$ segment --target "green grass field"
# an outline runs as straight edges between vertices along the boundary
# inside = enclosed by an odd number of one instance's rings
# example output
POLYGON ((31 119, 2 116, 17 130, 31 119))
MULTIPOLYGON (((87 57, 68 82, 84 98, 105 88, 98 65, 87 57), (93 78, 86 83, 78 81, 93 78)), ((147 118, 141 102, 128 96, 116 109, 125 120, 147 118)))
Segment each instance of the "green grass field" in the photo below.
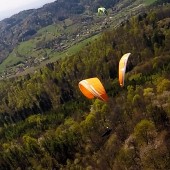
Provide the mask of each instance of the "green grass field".
POLYGON ((93 41, 93 40, 98 38, 99 36, 100 35, 97 35, 93 36, 82 41, 72 46, 66 50, 62 52, 51 52, 50 56, 49 54, 50 59, 41 63, 43 65, 45 64, 43 63, 54 62, 60 58, 69 56, 73 55, 82 49, 88 42, 93 41))
MULTIPOLYGON (((17 75, 17 76, 21 76, 26 74, 34 72, 35 70, 40 68, 44 66, 48 63, 50 62, 54 62, 58 60, 60 58, 67 57, 73 55, 77 52, 81 50, 87 43, 92 41, 98 38, 99 37, 99 33, 98 35, 93 36, 82 41, 74 45, 66 50, 62 52, 51 52, 51 51, 47 49, 43 49, 48 53, 50 53, 49 56, 50 58, 49 59, 44 61, 40 63, 41 64, 35 67, 31 67, 22 72, 18 74, 17 75)), ((13 77, 16 75, 13 75, 9 77, 13 77)), ((40 52, 39 50, 38 52, 40 52)))
POLYGON ((81 49, 82 46, 87 43, 91 39, 87 39, 79 43, 74 45, 71 41, 66 44, 71 46, 68 50, 61 52, 55 52, 54 53, 52 49, 42 49, 38 47, 40 47, 47 42, 48 42, 56 38, 62 33, 64 34, 71 35, 76 32, 79 27, 79 25, 77 24, 73 24, 71 19, 66 19, 66 21, 61 23, 61 24, 50 25, 39 30, 34 38, 27 41, 21 42, 9 55, 0 65, 0 73, 1 73, 7 68, 14 67, 18 63, 22 62, 28 58, 40 58, 44 56, 49 56, 50 60, 48 61, 51 62, 56 60, 59 58, 72 55, 81 49), (64 30, 63 26, 65 22, 66 27, 64 30))
POLYGON ((34 40, 30 40, 20 43, 20 44, 17 48, 19 54, 24 55, 22 56, 29 55, 31 51, 35 48, 35 40, 33 39, 34 40))
POLYGON ((158 0, 144 0, 144 2, 146 5, 150 5, 157 1, 158 0))
POLYGON ((44 34, 48 32, 48 33, 52 33, 57 36, 59 35, 61 30, 63 29, 62 26, 58 25, 50 25, 48 26, 43 28, 38 31, 38 34, 44 34))
POLYGON ((0 73, 1 73, 7 69, 10 69, 8 68, 15 66, 18 62, 18 64, 24 61, 25 59, 21 57, 18 57, 18 54, 17 56, 15 51, 14 49, 12 53, 9 53, 11 54, 7 57, 9 58, 7 58, 3 61, 4 62, 0 64, 0 73))

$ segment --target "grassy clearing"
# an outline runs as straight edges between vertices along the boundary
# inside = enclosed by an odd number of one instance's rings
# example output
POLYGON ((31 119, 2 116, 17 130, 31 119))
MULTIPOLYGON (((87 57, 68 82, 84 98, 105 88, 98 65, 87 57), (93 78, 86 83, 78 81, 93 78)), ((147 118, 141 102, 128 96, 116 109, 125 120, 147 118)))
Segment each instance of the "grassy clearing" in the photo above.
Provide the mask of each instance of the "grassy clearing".
POLYGON ((150 5, 157 1, 158 0, 144 0, 144 2, 146 5, 150 5))
POLYGON ((12 67, 18 63, 24 61, 24 59, 30 56, 37 58, 38 58, 41 56, 47 55, 52 51, 46 49, 35 51, 37 44, 42 42, 49 41, 57 37, 55 36, 60 34, 59 30, 61 30, 60 26, 52 25, 49 26, 44 28, 43 27, 40 31, 39 29, 37 36, 33 39, 26 41, 22 42, 14 49, 12 53, 10 53, 8 57, 0 64, 0 73, 1 73, 7 68, 12 67))
POLYGON ((36 67, 32 67, 28 69, 27 69, 23 72, 18 74, 18 76, 24 75, 30 73, 31 73, 45 65, 50 62, 54 62, 58 60, 60 58, 67 57, 73 55, 77 52, 81 50, 87 43, 96 39, 100 36, 98 35, 94 35, 96 36, 93 36, 82 41, 77 44, 74 45, 68 49, 63 52, 53 52, 46 50, 47 53, 52 53, 48 56, 51 58, 42 62, 41 63, 41 64, 36 67))
POLYGON ((38 31, 38 34, 42 34, 51 33, 55 35, 56 36, 58 36, 63 28, 59 25, 50 25, 48 26, 43 28, 38 31))
POLYGON ((68 18, 69 19, 65 19, 65 25, 68 26, 73 24, 73 21, 72 20, 68 18))
POLYGON ((55 38, 60 34, 60 31, 59 30, 61 29, 59 25, 50 25, 46 27, 39 30, 36 37, 33 39, 20 43, 20 45, 16 48, 18 48, 18 52, 22 55, 32 55, 32 54, 38 43, 45 42, 47 42, 54 39, 55 38))
POLYGON ((25 56, 25 55, 29 55, 31 52, 35 47, 35 41, 33 40, 29 40, 21 43, 20 44, 17 48, 19 54, 25 56))
POLYGON ((99 36, 100 35, 96 35, 94 36, 93 36, 82 41, 74 45, 63 52, 55 52, 51 53, 50 58, 47 62, 53 62, 60 58, 65 57, 67 57, 73 55, 79 51, 89 42, 93 41, 93 40, 98 38, 99 36))
POLYGON ((33 50, 35 46, 33 40, 28 40, 30 41, 23 42, 14 49, 9 55, 0 65, 0 73, 2 73, 6 69, 14 66, 21 62, 22 62, 26 59, 25 58, 31 55, 32 51, 33 50))
POLYGON ((14 52, 10 54, 8 58, 5 59, 3 63, 1 63, 0 68, 0 73, 1 73, 6 69, 12 67, 18 63, 22 62, 24 59, 20 57, 17 57, 15 53, 14 52))

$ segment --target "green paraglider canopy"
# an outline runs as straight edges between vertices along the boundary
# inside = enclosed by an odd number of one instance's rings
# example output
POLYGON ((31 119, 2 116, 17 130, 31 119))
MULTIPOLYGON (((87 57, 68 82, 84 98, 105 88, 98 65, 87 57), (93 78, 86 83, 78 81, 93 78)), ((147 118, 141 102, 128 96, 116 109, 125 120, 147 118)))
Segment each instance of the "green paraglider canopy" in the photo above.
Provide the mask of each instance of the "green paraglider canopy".
POLYGON ((98 13, 99 15, 103 14, 108 15, 108 14, 107 10, 103 7, 99 7, 101 8, 98 8, 98 13))

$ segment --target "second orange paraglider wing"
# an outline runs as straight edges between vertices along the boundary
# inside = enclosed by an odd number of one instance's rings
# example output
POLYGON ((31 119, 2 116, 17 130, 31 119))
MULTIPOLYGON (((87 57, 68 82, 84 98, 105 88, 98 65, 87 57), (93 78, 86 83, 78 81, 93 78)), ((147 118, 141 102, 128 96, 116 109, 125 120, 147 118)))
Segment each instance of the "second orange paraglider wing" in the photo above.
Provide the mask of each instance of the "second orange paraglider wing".
POLYGON ((123 55, 119 62, 119 83, 122 88, 124 85, 124 81, 126 69, 127 61, 131 53, 127 53, 123 55))

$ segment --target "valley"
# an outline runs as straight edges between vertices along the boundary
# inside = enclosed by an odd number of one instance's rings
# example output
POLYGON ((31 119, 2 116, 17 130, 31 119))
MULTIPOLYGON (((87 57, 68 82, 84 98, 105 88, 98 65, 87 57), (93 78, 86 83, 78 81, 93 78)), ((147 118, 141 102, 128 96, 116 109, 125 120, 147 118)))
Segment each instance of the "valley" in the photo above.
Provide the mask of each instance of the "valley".
POLYGON ((0 65, 0 75, 1 79, 13 77, 27 74, 35 71, 50 62, 54 62, 60 58, 70 56, 74 54, 89 43, 92 39, 96 39, 104 30, 116 28, 122 23, 127 21, 131 17, 139 13, 144 12, 147 6, 143 1, 132 1, 132 3, 128 3, 128 1, 122 1, 113 8, 108 8, 108 16, 104 15, 99 15, 96 13, 89 11, 87 7, 86 11, 82 14, 74 16, 75 15, 51 25, 44 27, 37 31, 37 33, 27 40, 23 40, 17 44, 17 45, 8 56, 0 65))

